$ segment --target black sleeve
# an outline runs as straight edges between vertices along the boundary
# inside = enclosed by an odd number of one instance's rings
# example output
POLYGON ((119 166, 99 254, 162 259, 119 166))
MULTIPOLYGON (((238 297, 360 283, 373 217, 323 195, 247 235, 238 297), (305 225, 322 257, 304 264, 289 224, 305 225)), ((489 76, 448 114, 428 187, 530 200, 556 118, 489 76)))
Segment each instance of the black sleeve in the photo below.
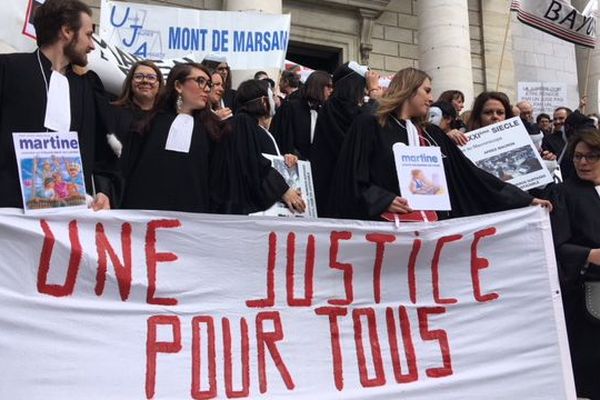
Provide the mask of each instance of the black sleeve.
POLYGON ((289 188, 283 177, 271 166, 271 161, 262 156, 258 135, 265 135, 255 120, 244 114, 237 114, 231 122, 233 124, 231 134, 218 145, 212 164, 212 169, 218 171, 220 182, 211 177, 212 186, 215 191, 213 195, 213 207, 218 212, 236 214, 246 214, 265 210, 278 201, 289 188))
POLYGON ((373 219, 386 210, 397 195, 392 192, 373 183, 371 179, 371 165, 373 158, 377 156, 375 141, 378 127, 376 118, 368 113, 357 118, 350 128, 341 150, 332 182, 332 188, 329 203, 330 208, 336 217, 346 218, 373 219))
POLYGON ((572 229, 572 225, 575 221, 571 219, 573 205, 569 204, 568 193, 569 188, 564 184, 559 184, 554 186, 550 196, 553 202, 554 208, 551 217, 553 237, 558 259, 560 277, 563 283, 576 284, 580 279, 582 270, 587 263, 591 248, 572 243, 573 236, 572 229))
POLYGON ((533 196, 513 185, 502 180, 480 168, 467 158, 457 145, 442 132, 434 128, 427 128, 440 145, 442 151, 446 156, 444 163, 446 175, 448 182, 452 209, 450 213, 451 217, 461 217, 489 213, 524 207, 531 204, 533 196))
POLYGON ((116 122, 112 108, 110 105, 108 96, 100 79, 97 74, 92 71, 88 71, 84 77, 89 80, 93 92, 96 116, 95 151, 95 159, 93 171, 96 192, 101 192, 108 196, 111 202, 111 208, 118 208, 121 202, 124 188, 124 181, 118 167, 118 157, 113 148, 109 144, 108 134, 116 131, 116 122))

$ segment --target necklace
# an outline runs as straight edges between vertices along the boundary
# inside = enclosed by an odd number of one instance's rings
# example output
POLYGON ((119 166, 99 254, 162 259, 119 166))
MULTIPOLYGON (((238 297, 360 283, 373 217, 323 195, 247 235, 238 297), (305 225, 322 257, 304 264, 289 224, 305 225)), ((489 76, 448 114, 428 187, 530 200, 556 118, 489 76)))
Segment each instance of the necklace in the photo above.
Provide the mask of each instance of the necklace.
POLYGON ((406 124, 401 123, 397 118, 392 115, 390 115, 393 120, 401 127, 404 129, 408 129, 406 127, 406 124))

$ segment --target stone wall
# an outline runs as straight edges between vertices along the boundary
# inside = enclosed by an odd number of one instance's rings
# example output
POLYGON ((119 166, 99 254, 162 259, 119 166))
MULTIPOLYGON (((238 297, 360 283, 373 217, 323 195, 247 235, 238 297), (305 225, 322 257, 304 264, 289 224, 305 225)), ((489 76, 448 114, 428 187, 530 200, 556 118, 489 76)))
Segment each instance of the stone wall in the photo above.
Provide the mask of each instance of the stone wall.
POLYGON ((370 66, 385 75, 392 74, 405 67, 418 67, 418 60, 419 56, 417 32, 418 26, 418 18, 416 14, 416 5, 410 0, 392 0, 382 14, 377 20, 373 30, 373 49, 370 56, 370 66))

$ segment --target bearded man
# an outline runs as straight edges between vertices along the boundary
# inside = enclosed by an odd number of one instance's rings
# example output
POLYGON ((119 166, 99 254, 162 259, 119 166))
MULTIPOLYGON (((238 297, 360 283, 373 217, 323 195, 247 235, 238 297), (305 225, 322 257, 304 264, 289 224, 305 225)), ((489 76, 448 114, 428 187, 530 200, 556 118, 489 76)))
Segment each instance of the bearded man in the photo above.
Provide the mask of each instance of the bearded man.
POLYGON ((38 47, 33 53, 17 53, 0 55, 0 207, 23 207, 19 178, 12 136, 13 132, 32 132, 77 131, 86 187, 92 207, 96 210, 109 209, 116 196, 115 188, 118 181, 115 171, 115 158, 106 140, 108 120, 103 87, 97 75, 91 70, 81 76, 73 71, 74 66, 87 66, 87 54, 94 50, 92 12, 86 4, 78 0, 48 0, 36 8, 33 19, 38 47))

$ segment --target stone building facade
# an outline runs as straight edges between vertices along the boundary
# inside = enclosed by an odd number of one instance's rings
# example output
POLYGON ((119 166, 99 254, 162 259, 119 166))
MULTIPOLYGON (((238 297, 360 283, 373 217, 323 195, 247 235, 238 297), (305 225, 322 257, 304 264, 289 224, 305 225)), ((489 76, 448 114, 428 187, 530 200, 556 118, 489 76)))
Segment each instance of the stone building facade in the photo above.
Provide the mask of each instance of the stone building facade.
MULTIPOLYGON (((588 51, 521 24, 509 11, 509 0, 135 0, 142 3, 210 10, 259 10, 275 13, 291 13, 291 29, 288 59, 310 67, 331 70, 340 63, 350 60, 356 60, 368 64, 383 75, 390 75, 404 67, 417 67, 425 70, 433 77, 435 95, 447 89, 460 89, 466 94, 468 107, 474 96, 484 90, 503 90, 515 102, 517 97, 516 89, 519 81, 563 82, 567 84, 568 106, 576 108, 581 94, 588 93, 588 112, 597 112, 598 84, 600 77, 600 50, 588 51), (587 90, 583 87, 587 80, 587 90)), ((95 9, 96 23, 99 18, 100 0, 84 0, 95 9)), ((573 0, 573 5, 580 8, 586 0, 573 0)))

